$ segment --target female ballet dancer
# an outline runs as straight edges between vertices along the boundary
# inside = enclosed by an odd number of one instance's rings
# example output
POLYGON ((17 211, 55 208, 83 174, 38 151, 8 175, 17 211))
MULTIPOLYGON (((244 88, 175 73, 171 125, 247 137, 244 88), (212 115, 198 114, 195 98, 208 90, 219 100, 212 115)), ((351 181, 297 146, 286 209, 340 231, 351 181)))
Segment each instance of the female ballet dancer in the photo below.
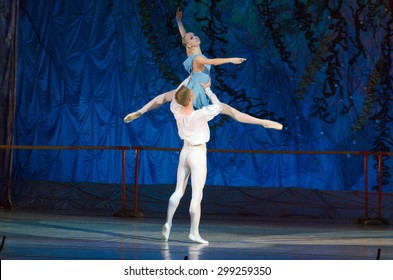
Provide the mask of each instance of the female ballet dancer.
MULTIPOLYGON (((176 14, 176 19, 180 34, 182 38, 182 42, 186 49, 187 57, 183 64, 185 68, 191 75, 182 83, 187 82, 187 86, 193 91, 195 97, 192 104, 198 109, 209 104, 209 100, 204 93, 204 90, 200 83, 207 83, 210 79, 210 73, 211 65, 220 65, 228 63, 239 64, 243 63, 247 59, 238 57, 228 58, 217 58, 209 59, 204 56, 200 48, 201 41, 198 36, 191 32, 187 33, 182 22, 182 12, 179 7, 176 14)), ((280 123, 268 120, 255 118, 247 114, 243 113, 224 103, 222 103, 222 109, 221 113, 229 116, 239 122, 250 124, 254 124, 261 125, 266 128, 281 130, 282 126, 280 123)), ((124 122, 128 123, 138 118, 143 114, 153 109, 157 108, 166 102, 172 101, 175 90, 159 95, 137 111, 129 114, 124 118, 124 122)))
POLYGON ((208 122, 221 112, 221 104, 216 96, 210 89, 210 81, 202 86, 206 92, 204 92, 212 103, 197 110, 194 109, 193 103, 195 96, 192 91, 186 85, 181 85, 175 94, 174 98, 170 104, 170 108, 175 117, 180 138, 185 142, 179 157, 179 163, 177 173, 177 180, 176 189, 169 199, 166 222, 163 227, 161 235, 163 241, 168 241, 172 224, 173 217, 185 191, 190 174, 191 176, 192 197, 191 200, 189 210, 191 220, 190 227, 189 239, 195 242, 203 244, 208 244, 209 242, 201 237, 199 231, 199 226, 201 214, 201 202, 203 194, 203 189, 206 181, 207 171, 206 144, 210 138, 210 132, 208 122))

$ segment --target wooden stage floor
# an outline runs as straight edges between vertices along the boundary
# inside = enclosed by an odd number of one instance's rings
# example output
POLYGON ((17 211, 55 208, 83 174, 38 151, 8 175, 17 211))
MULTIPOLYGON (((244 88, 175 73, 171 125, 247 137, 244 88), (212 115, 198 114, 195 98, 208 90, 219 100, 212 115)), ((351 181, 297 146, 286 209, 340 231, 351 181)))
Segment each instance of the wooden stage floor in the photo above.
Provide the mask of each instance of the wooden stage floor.
POLYGON ((178 260, 189 259, 212 260, 374 260, 378 258, 378 250, 380 260, 393 260, 393 229, 391 225, 359 225, 351 221, 340 221, 315 219, 254 217, 242 216, 202 216, 200 232, 203 237, 211 242, 208 246, 188 241, 189 220, 188 216, 175 217, 169 242, 161 242, 160 233, 165 217, 146 213, 144 218, 114 218, 111 213, 92 213, 51 210, 21 209, 10 210, 0 209, 0 238, 6 236, 0 259, 7 260, 161 260, 165 259, 178 260))

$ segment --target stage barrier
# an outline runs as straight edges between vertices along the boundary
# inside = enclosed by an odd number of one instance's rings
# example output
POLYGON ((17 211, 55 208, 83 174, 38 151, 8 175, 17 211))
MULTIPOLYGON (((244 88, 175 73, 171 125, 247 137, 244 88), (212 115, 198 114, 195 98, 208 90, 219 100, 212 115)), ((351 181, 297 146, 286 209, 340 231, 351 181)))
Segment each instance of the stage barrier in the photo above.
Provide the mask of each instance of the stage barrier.
MULTIPOLYGON (((141 217, 144 215, 139 211, 138 202, 138 190, 139 180, 138 176, 139 172, 139 155, 140 151, 162 151, 179 152, 181 148, 144 147, 140 146, 65 146, 34 146, 12 145, 0 145, 0 149, 21 150, 117 150, 121 151, 122 161, 122 209, 114 214, 114 216, 129 217, 141 217), (135 173, 134 196, 134 209, 130 211, 126 207, 126 150, 133 150, 135 153, 135 173)), ((381 152, 359 151, 301 151, 279 150, 236 150, 214 149, 208 149, 208 152, 221 153, 239 153, 262 154, 300 154, 304 155, 308 154, 323 155, 362 155, 364 164, 364 215, 365 219, 368 219, 369 204, 368 189, 368 158, 371 156, 378 156, 378 218, 382 218, 382 199, 383 195, 382 188, 382 178, 383 156, 393 156, 393 152, 381 152)))

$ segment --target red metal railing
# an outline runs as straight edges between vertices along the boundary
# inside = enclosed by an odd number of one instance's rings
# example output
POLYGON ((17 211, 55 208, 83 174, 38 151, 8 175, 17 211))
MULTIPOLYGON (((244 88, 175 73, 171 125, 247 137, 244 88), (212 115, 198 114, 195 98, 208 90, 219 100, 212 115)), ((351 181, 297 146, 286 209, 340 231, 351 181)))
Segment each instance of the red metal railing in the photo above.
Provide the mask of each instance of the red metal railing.
MULTIPOLYGON (((379 152, 357 151, 304 151, 270 150, 236 150, 214 149, 209 149, 208 152, 229 153, 240 153, 263 154, 314 154, 337 155, 363 155, 364 167, 365 180, 364 193, 364 215, 367 220, 368 216, 369 208, 368 177, 368 157, 374 155, 378 156, 378 217, 382 218, 382 166, 383 164, 382 157, 388 155, 392 156, 393 152, 379 152)), ((138 199, 138 163, 139 151, 143 150, 150 151, 179 151, 182 149, 176 148, 169 148, 149 147, 133 146, 132 149, 136 151, 136 166, 135 183, 134 202, 134 207, 135 211, 138 211, 138 202, 135 203, 138 199)))
MULTIPOLYGON (((0 149, 9 149, 13 150, 17 149, 36 150, 120 150, 122 155, 122 209, 118 212, 118 216, 133 216, 138 217, 143 215, 139 210, 138 204, 139 182, 139 157, 140 151, 180 151, 180 148, 170 148, 150 147, 132 146, 134 147, 124 146, 32 146, 0 145, 0 149), (127 211, 126 206, 126 150, 135 150, 135 173, 134 196, 134 209, 131 211, 127 211)), ((278 150, 236 150, 214 149, 209 149, 208 152, 227 153, 239 153, 262 154, 314 154, 337 155, 363 155, 365 183, 364 188, 364 212, 365 218, 368 218, 369 203, 368 180, 368 157, 374 155, 378 157, 378 217, 382 217, 382 178, 383 156, 392 156, 393 152, 380 152, 358 151, 300 151, 278 150)))

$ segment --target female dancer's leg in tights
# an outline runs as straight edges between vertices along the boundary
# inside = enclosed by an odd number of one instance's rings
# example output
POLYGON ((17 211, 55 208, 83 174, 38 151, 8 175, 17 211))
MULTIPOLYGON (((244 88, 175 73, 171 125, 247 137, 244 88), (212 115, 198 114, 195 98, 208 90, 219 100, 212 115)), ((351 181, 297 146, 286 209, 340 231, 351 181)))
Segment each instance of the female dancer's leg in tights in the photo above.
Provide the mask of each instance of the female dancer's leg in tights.
POLYGON ((173 217, 175 213, 180 201, 184 194, 187 184, 191 170, 186 161, 187 154, 188 150, 182 149, 179 159, 179 163, 177 173, 177 182, 175 192, 171 196, 169 200, 167 212, 167 218, 166 222, 163 227, 161 236, 162 240, 166 241, 169 239, 170 231, 172 224, 173 217))
POLYGON ((221 103, 222 107, 221 115, 222 113, 231 117, 237 121, 242 123, 253 124, 261 125, 266 128, 270 128, 280 130, 282 129, 282 125, 280 123, 264 119, 259 119, 251 116, 247 114, 243 113, 228 105, 224 103, 221 103))
POLYGON ((192 197, 189 210, 191 219, 189 239, 195 242, 204 244, 208 244, 209 242, 201 237, 199 233, 199 226, 201 214, 201 203, 203 195, 203 191, 206 180, 207 172, 206 154, 206 150, 195 149, 195 150, 190 151, 188 158, 187 158, 189 166, 191 167, 191 175, 192 197))
POLYGON ((140 117, 140 116, 148 111, 155 109, 159 107, 165 103, 173 100, 176 90, 172 90, 172 91, 167 92, 160 95, 156 97, 149 102, 140 109, 127 115, 124 119, 124 123, 128 123, 140 117))
POLYGON ((123 119, 125 123, 128 123, 138 118, 143 114, 149 111, 157 108, 164 104, 164 103, 172 101, 174 97, 175 93, 182 85, 187 85, 191 77, 191 75, 185 79, 176 89, 162 94, 156 97, 149 102, 140 109, 137 111, 133 112, 129 114, 123 119))

